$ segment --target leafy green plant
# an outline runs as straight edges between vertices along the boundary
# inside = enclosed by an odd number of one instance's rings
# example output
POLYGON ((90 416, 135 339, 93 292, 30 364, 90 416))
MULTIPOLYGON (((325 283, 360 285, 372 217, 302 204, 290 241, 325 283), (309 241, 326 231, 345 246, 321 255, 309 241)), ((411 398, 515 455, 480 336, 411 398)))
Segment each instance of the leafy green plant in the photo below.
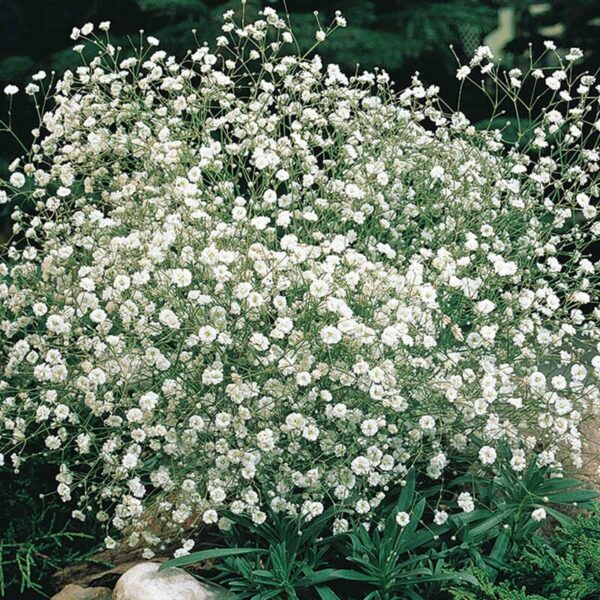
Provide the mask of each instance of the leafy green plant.
POLYGON ((536 594, 529 594, 524 587, 517 589, 511 581, 504 581, 497 584, 491 581, 486 572, 474 568, 473 574, 477 579, 477 586, 473 586, 469 583, 463 583, 458 587, 454 587, 449 591, 453 600, 548 600, 544 597, 536 594))
POLYGON ((426 597, 421 592, 432 594, 428 584, 446 583, 455 580, 466 580, 477 583, 471 575, 450 570, 447 566, 447 560, 456 550, 450 549, 440 551, 435 542, 451 528, 449 524, 437 526, 421 526, 421 522, 426 506, 426 499, 417 497, 415 493, 415 472, 411 471, 406 479, 406 484, 393 508, 387 514, 379 527, 374 528, 371 532, 361 525, 357 527, 347 535, 348 543, 345 547, 347 554, 347 560, 353 564, 354 569, 340 571, 340 577, 361 582, 371 588, 364 600, 388 600, 399 597, 418 599, 426 597), (399 526, 395 517, 400 513, 410 514, 410 520, 406 526, 399 526))
POLYGON ((332 560, 333 537, 329 534, 333 511, 329 510, 309 522, 273 513, 264 525, 256 525, 250 519, 237 515, 229 515, 233 524, 231 529, 223 533, 223 539, 230 547, 197 552, 165 563, 160 569, 191 564, 209 559, 222 558, 222 562, 216 564, 217 580, 231 590, 239 599, 300 598, 302 593, 338 576, 335 569, 327 569, 326 565, 332 560), (241 547, 252 543, 255 548, 241 547))
POLYGON ((480 505, 487 507, 467 513, 457 514, 450 518, 458 528, 454 535, 462 544, 464 555, 493 579, 499 570, 526 545, 544 524, 544 518, 532 519, 533 511, 541 509, 565 528, 571 525, 572 519, 564 511, 569 507, 591 508, 591 502, 598 494, 593 490, 581 489, 581 482, 575 479, 550 477, 550 470, 546 467, 539 468, 532 462, 522 474, 515 473, 506 459, 498 462, 496 477, 492 478, 468 474, 454 479, 447 486, 448 490, 471 488, 480 505))
POLYGON ((549 600, 559 600, 567 597, 571 600, 580 600, 597 598, 600 593, 600 508, 597 504, 589 514, 581 514, 559 528, 549 540, 539 537, 533 538, 512 566, 518 582, 527 585, 528 589, 540 590, 549 600), (563 595, 568 589, 568 596, 563 595))
MULTIPOLYGON (((379 508, 369 527, 357 523, 346 532, 336 535, 330 535, 334 514, 331 508, 311 521, 274 514, 261 526, 246 517, 230 514, 232 525, 228 531, 219 533, 215 541, 228 547, 204 550, 166 562, 161 569, 220 559, 213 567, 214 577, 242 599, 263 599, 276 598, 334 600, 390 600, 398 598, 417 600, 447 598, 450 591, 461 599, 488 598, 492 600, 535 600, 528 590, 527 571, 544 571, 538 564, 553 547, 539 533, 545 521, 532 519, 532 512, 541 507, 567 531, 586 529, 563 512, 571 504, 589 508, 595 492, 582 489, 579 481, 565 478, 550 478, 548 469, 531 465, 520 475, 499 460, 495 479, 464 473, 445 483, 427 487, 423 476, 413 469, 406 476, 403 482, 379 508), (481 508, 468 512, 461 511, 456 504, 457 491, 469 489, 481 508), (522 580, 506 580, 506 575, 527 555, 522 580), (453 513, 444 524, 433 524, 434 511, 441 506, 453 513), (406 521, 397 522, 398 513, 405 515, 406 521)), ((596 542, 584 556, 593 563, 594 551, 600 555, 596 542)), ((576 574, 585 572, 580 568, 571 570, 576 574)), ((565 573, 570 572, 565 558, 565 573)))
POLYGON ((454 600, 595 600, 600 592, 600 507, 595 504, 590 512, 580 514, 562 525, 550 536, 535 535, 512 559, 501 572, 498 583, 494 583, 485 571, 475 569, 473 573, 478 581, 477 586, 473 586, 467 581, 452 587, 450 591, 454 600))

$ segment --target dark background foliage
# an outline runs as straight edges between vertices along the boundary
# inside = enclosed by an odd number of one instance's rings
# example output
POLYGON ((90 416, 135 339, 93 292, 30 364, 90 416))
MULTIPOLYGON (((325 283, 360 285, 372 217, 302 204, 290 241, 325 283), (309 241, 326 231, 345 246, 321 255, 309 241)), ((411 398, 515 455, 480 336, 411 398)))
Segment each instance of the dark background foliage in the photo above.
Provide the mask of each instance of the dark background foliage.
MULTIPOLYGON (((318 10, 320 20, 327 24, 336 9, 341 9, 349 22, 348 28, 336 33, 320 50, 326 60, 339 63, 347 71, 380 67, 389 71, 399 87, 406 84, 414 71, 419 71, 427 82, 433 81, 442 86, 451 105, 457 88, 454 78, 456 63, 448 47, 452 44, 459 55, 468 55, 494 31, 501 31, 498 46, 502 48, 502 59, 509 65, 517 65, 524 60, 530 42, 539 47, 544 39, 555 39, 560 47, 580 46, 587 52, 583 67, 594 71, 600 64, 600 0, 403 0, 287 0, 287 8, 292 15, 298 36, 307 42, 314 39, 315 21, 313 11, 318 10), (508 28, 500 26, 507 19, 511 22, 508 28)), ((137 38, 140 28, 160 38, 162 47, 181 56, 194 42, 191 30, 196 28, 198 40, 212 40, 219 30, 221 13, 230 8, 241 9, 238 0, 0 0, 0 87, 12 83, 23 86, 31 74, 41 68, 59 73, 78 64, 79 56, 72 52, 69 36, 72 27, 91 21, 110 20, 112 41, 125 47, 129 44, 128 37, 137 38)), ((34 115, 19 102, 14 117, 19 134, 25 138, 35 123, 34 115)), ((0 139, 0 172, 4 171, 7 161, 18 153, 18 147, 6 137, 0 139)), ((485 109, 477 99, 465 98, 463 108, 474 121, 483 118, 485 109)), ((265 4, 281 10, 286 8, 284 0, 248 0, 247 11, 256 10, 265 4)))

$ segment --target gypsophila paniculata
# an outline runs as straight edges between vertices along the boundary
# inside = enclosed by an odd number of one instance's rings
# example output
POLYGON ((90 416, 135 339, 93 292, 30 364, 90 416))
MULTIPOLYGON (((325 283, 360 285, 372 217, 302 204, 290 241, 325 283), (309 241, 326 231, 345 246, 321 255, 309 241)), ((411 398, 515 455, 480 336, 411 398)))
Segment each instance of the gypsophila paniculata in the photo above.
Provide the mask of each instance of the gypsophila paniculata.
MULTIPOLYGON (((98 47, 93 60, 48 85, 41 70, 27 91, 41 107, 40 93, 50 96, 29 154, 13 162, 0 201, 13 203, 14 238, 0 267, 0 449, 5 467, 16 471, 34 453, 59 466, 57 493, 79 503, 75 518, 98 518, 111 531, 126 531, 132 546, 148 547, 197 523, 228 525, 224 512, 245 513, 259 524, 267 518, 267 509, 314 518, 331 501, 351 517, 365 519, 413 464, 437 480, 451 467, 452 455, 472 453, 482 469, 493 469, 503 444, 512 448, 511 467, 520 472, 533 461, 560 470, 582 462, 581 421, 599 401, 598 310, 581 310, 597 300, 598 269, 586 252, 599 230, 596 207, 599 155, 594 137, 598 129, 598 87, 593 76, 574 77, 571 64, 581 54, 574 48, 566 58, 547 47, 561 66, 502 74, 485 47, 456 75, 486 90, 491 82, 518 106, 523 82, 534 79, 545 107, 526 145, 507 147, 498 131, 476 131, 463 114, 442 111, 436 87, 426 87, 415 76, 410 87, 396 94, 384 70, 350 77, 315 54, 298 55, 288 22, 267 8, 255 23, 236 23, 228 12, 215 51, 201 45, 180 61, 162 51, 154 37, 128 58, 110 43, 108 23, 73 30, 73 40, 98 47), (149 523, 162 521, 160 535, 149 523)), ((330 28, 318 28, 316 45, 346 21, 338 14, 330 28)), ((464 490, 457 505, 470 512, 477 500, 464 490)), ((8 85, 3 91, 15 102, 20 90, 8 85)), ((434 522, 444 523, 449 514, 439 509, 434 522)))

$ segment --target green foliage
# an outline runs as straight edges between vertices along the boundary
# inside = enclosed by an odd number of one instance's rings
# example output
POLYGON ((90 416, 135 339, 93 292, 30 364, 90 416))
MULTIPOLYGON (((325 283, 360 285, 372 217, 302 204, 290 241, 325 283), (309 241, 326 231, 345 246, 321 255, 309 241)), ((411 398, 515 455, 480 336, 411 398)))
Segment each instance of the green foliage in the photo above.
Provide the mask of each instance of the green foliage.
POLYGON ((578 480, 566 478, 550 478, 548 468, 538 468, 532 463, 521 476, 513 471, 505 457, 505 461, 499 461, 497 475, 494 479, 468 474, 457 478, 448 484, 448 489, 471 489, 479 504, 487 508, 455 515, 451 518, 457 526, 456 538, 461 542, 466 558, 487 574, 493 581, 497 574, 534 536, 544 524, 543 520, 535 521, 531 516, 534 510, 542 508, 561 525, 568 527, 573 521, 563 510, 575 504, 583 508, 592 507, 591 501, 598 495, 594 490, 580 489, 581 484, 578 480))
POLYGON ((49 577, 55 571, 84 559, 96 545, 93 531, 70 518, 71 507, 64 504, 54 495, 41 499, 38 494, 50 491, 52 476, 44 465, 31 463, 23 474, 23 479, 16 479, 3 476, 0 483, 3 494, 0 506, 0 598, 24 600, 45 597, 49 577))
POLYGON ((241 546, 249 543, 262 546, 266 551, 259 554, 229 557, 217 566, 219 581, 234 592, 238 598, 257 598, 264 599, 285 597, 294 599, 302 597, 302 593, 338 577, 335 569, 327 568, 335 556, 333 545, 334 537, 328 536, 334 511, 328 510, 310 522, 302 524, 300 520, 273 514, 264 525, 258 526, 245 517, 231 516, 234 523, 232 530, 224 536, 230 546, 241 546))
POLYGON ((527 588, 539 588, 549 600, 580 600, 596 598, 600 592, 600 507, 596 506, 590 514, 579 515, 567 525, 561 527, 550 540, 535 537, 512 566, 517 580, 527 584, 527 588), (568 595, 564 594, 568 589, 568 595))
POLYGON ((450 570, 446 566, 448 558, 452 556, 453 550, 439 550, 434 542, 451 529, 450 525, 434 526, 425 526, 420 523, 426 506, 425 498, 418 499, 415 494, 415 475, 413 470, 407 478, 407 484, 400 494, 398 501, 375 529, 371 532, 360 525, 345 536, 344 554, 353 565, 354 569, 342 571, 344 578, 360 582, 369 587, 369 593, 365 596, 365 600, 388 600, 399 597, 407 597, 417 600, 439 592, 438 584, 456 580, 466 580, 476 585, 476 581, 469 573, 460 573, 450 570), (410 522, 404 528, 397 525, 395 517, 399 511, 410 512, 410 522))
POLYGON ((458 600, 593 600, 599 597, 600 591, 600 507, 596 504, 588 514, 581 514, 565 523, 551 537, 534 536, 510 562, 502 570, 500 583, 495 584, 484 571, 479 570, 474 573, 478 580, 478 585, 460 584, 452 589, 452 598, 458 600))
POLYGON ((524 587, 517 589, 509 580, 496 585, 491 581, 485 572, 474 570, 473 574, 477 579, 477 585, 473 586, 467 583, 459 588, 452 588, 450 592, 453 600, 548 600, 544 597, 536 594, 528 594, 524 587))
POLYGON ((152 12, 158 15, 173 16, 180 13, 191 14, 204 14, 207 10, 206 4, 200 0, 136 0, 136 3, 142 11, 152 12))
POLYGON ((20 55, 18 56, 9 56, 0 60, 0 76, 3 81, 17 82, 21 82, 29 75, 33 73, 36 65, 33 57, 20 55))
POLYGON ((571 479, 550 479, 546 468, 531 466, 519 476, 509 467, 500 467, 494 480, 465 473, 444 484, 426 487, 414 470, 410 472, 391 500, 381 505, 370 527, 356 525, 347 532, 333 536, 329 534, 335 515, 331 509, 311 521, 272 514, 264 525, 256 525, 246 518, 231 514, 232 528, 216 538, 226 548, 213 548, 169 561, 162 568, 221 559, 214 567, 215 578, 233 591, 240 600, 277 598, 335 600, 388 600, 404 598, 415 600, 454 598, 458 600, 557 600, 563 598, 583 600, 588 596, 536 596, 538 581, 531 573, 540 573, 539 580, 555 580, 542 588, 545 593, 571 585, 589 589, 600 585, 600 510, 596 509, 592 517, 570 518, 561 510, 575 502, 584 507, 593 507, 594 492, 581 489, 578 481, 571 479), (531 519, 531 511, 541 506, 563 526, 550 544, 539 532, 544 522, 531 519), (456 507, 456 495, 468 488, 482 508, 466 513, 456 507), (445 507, 453 514, 445 524, 432 524, 433 509, 445 507), (410 514, 410 522, 402 528, 395 520, 399 511, 410 514))

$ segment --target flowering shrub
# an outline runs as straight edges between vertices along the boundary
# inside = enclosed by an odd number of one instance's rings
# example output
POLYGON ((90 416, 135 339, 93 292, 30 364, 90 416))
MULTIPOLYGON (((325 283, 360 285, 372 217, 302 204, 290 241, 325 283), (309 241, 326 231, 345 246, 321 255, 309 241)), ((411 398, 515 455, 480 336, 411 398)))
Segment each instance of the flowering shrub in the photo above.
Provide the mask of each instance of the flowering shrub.
MULTIPOLYGON (((160 540, 148 523, 159 518, 172 533, 199 522, 229 525, 224 513, 247 514, 257 525, 266 519, 266 509, 313 518, 329 503, 364 520, 413 465, 439 480, 456 455, 475 455, 481 467, 493 469, 503 445, 511 447, 511 467, 519 473, 534 461, 559 473, 566 464, 581 465, 580 421, 599 400, 600 357, 583 360, 599 339, 598 310, 582 310, 598 297, 597 268, 589 258, 589 245, 599 231, 595 205, 600 154, 595 150, 599 93, 592 76, 574 77, 571 64, 580 55, 575 49, 565 58, 547 48, 561 67, 500 74, 487 47, 457 72, 461 80, 481 71, 516 108, 532 112, 520 91, 537 79, 538 98, 547 108, 517 143, 507 148, 499 131, 477 131, 460 112, 445 113, 435 87, 425 88, 416 76, 408 89, 395 93, 385 71, 349 77, 311 52, 302 56, 286 21, 267 8, 256 22, 236 24, 228 12, 215 51, 203 45, 179 61, 160 50, 152 37, 129 58, 109 43, 108 23, 73 30, 73 36, 99 48, 92 62, 62 76, 43 101, 44 72, 27 87, 43 115, 30 152, 13 163, 0 202, 16 202, 13 214, 15 238, 0 269, 0 422, 3 462, 16 473, 27 458, 40 453, 59 467, 57 490, 63 501, 78 500, 75 519, 98 518, 110 529, 125 530, 132 545, 153 546, 160 540)), ((338 14, 331 26, 316 33, 316 45, 345 21, 338 14)), ((469 512, 477 501, 464 489, 457 504, 469 512)))

